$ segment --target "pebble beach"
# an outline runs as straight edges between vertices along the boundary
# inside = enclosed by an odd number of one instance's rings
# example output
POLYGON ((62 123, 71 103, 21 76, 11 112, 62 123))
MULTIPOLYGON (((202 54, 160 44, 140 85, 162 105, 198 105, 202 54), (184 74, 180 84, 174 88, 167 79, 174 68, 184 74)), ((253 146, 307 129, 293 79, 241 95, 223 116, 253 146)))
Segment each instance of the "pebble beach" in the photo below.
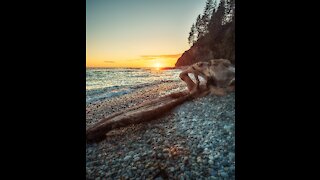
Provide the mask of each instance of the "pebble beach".
MULTIPOLYGON (((123 128, 115 129, 107 133, 106 139, 100 142, 86 145, 86 179, 155 179, 159 180, 164 179, 235 179, 235 96, 233 92, 229 94, 221 97, 210 95, 185 102, 169 112, 165 112, 163 117, 144 123, 132 125, 123 128)), ((86 109, 86 121, 87 127, 95 123, 113 113, 139 104, 147 100, 154 99, 172 92, 186 90, 186 85, 182 81, 167 81, 162 83, 142 88, 127 94, 120 96, 93 103, 88 103, 86 109)))

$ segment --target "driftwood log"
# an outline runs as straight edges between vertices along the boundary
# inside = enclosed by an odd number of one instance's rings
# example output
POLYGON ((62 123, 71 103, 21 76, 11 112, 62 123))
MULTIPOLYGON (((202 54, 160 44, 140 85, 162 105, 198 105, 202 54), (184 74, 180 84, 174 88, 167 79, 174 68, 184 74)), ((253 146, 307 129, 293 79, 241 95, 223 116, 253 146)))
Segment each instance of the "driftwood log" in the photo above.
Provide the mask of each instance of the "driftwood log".
POLYGON ((97 142, 102 140, 106 137, 106 133, 113 129, 127 126, 133 124, 149 121, 160 117, 178 105, 188 100, 191 100, 195 98, 207 95, 210 91, 203 86, 196 94, 191 95, 186 91, 169 94, 169 95, 145 102, 137 106, 123 110, 123 111, 112 114, 106 118, 102 120, 88 128, 87 128, 86 132, 87 142, 97 142))

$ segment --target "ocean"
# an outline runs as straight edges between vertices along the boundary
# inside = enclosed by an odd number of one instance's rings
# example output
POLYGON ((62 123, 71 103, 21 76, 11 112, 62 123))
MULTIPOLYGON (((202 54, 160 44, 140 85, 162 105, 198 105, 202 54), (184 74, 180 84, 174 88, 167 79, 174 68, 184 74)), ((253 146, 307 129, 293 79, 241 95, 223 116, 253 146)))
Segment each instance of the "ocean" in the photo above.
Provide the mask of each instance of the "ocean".
POLYGON ((98 101, 101 101, 105 99, 123 95, 144 87, 158 84, 163 83, 170 81, 182 81, 179 77, 181 70, 177 69, 159 70, 154 69, 150 68, 86 68, 86 104, 98 101))

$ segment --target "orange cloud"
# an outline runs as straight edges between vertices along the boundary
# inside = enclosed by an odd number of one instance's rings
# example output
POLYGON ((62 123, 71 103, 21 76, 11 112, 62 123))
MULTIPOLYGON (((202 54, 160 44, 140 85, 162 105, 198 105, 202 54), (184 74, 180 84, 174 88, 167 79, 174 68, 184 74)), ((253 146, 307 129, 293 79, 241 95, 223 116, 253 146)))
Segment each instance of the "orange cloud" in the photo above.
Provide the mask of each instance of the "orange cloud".
POLYGON ((141 57, 145 60, 149 60, 161 58, 178 58, 183 54, 169 54, 165 55, 142 55, 141 57))
POLYGON ((103 61, 106 63, 115 63, 115 61, 103 61))

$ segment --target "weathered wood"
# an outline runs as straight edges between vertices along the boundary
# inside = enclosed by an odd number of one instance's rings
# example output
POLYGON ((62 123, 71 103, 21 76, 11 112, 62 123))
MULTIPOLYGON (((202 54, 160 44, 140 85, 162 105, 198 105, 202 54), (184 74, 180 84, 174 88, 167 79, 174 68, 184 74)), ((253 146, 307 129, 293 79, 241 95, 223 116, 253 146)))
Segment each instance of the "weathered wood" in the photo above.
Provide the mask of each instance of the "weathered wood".
POLYGON ((209 91, 201 89, 198 93, 191 95, 186 91, 175 93, 170 94, 166 96, 158 98, 157 99, 145 102, 137 106, 130 108, 128 108, 120 112, 112 114, 106 118, 102 120, 90 127, 86 130, 87 140, 88 142, 104 140, 106 133, 113 129, 123 127, 130 125, 152 120, 164 115, 164 113, 172 109, 178 105, 188 100, 208 94, 209 91))

